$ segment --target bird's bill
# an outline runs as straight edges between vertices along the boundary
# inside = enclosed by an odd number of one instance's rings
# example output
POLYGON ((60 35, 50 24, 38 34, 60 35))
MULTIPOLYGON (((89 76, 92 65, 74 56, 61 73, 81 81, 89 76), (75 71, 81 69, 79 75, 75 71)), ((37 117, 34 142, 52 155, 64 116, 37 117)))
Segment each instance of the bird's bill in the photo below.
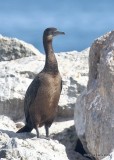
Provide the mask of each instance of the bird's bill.
POLYGON ((64 35, 66 33, 59 31, 55 31, 54 34, 54 36, 59 35, 64 35))

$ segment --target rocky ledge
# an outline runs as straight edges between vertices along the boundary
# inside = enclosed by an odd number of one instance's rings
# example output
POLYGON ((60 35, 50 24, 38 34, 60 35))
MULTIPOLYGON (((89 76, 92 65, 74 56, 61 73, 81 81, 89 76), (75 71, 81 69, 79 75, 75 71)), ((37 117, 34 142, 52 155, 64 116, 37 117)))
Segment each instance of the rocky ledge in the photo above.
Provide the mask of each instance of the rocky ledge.
POLYGON ((65 119, 65 121, 62 119, 53 123, 52 127, 50 129, 50 138, 48 139, 45 138, 45 134, 44 129, 43 127, 39 129, 40 133, 40 138, 38 138, 37 139, 35 130, 32 131, 32 133, 17 133, 15 132, 19 129, 16 127, 20 127, 24 124, 18 122, 18 123, 13 122, 11 119, 5 116, 0 116, 0 159, 3 160, 32 160, 30 159, 39 160, 85 160, 89 160, 73 150, 75 147, 76 138, 75 134, 74 121, 69 119, 65 119))

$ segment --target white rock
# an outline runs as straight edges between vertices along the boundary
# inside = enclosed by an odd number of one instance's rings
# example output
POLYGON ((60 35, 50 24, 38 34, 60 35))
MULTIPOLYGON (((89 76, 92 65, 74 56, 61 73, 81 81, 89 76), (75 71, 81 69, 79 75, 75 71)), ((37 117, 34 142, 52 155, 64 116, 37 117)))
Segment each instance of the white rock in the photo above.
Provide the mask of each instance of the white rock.
POLYGON ((38 160, 36 159, 43 160, 59 160, 57 159, 64 160, 68 160, 68 158, 66 154, 65 147, 56 140, 52 140, 52 139, 49 140, 37 138, 36 137, 32 138, 35 135, 29 134, 27 139, 27 134, 23 133, 24 134, 19 134, 15 133, 16 129, 15 123, 10 119, 9 118, 4 116, 0 116, 0 155, 0 159, 8 159, 6 160, 15 159, 13 160, 22 159, 32 160, 30 159, 38 160))
POLYGON ((114 160, 114 151, 112 152, 106 157, 101 160, 114 160))
POLYGON ((0 35, 0 61, 7 61, 16 59, 20 58, 34 55, 39 54, 41 53, 33 46, 32 45, 25 42, 21 40, 19 40, 16 38, 2 37, 4 36, 0 35))

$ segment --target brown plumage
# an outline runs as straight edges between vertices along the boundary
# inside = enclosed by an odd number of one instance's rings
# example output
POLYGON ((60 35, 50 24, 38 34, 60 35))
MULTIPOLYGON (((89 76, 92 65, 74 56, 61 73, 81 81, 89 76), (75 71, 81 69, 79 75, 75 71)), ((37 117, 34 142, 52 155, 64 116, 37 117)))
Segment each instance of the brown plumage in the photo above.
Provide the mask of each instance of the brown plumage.
POLYGON ((53 37, 60 34, 64 34, 64 32, 60 32, 55 28, 48 28, 44 31, 43 38, 43 43, 46 56, 44 69, 37 75, 28 88, 25 95, 24 106, 24 110, 25 114, 26 122, 25 126, 18 131, 17 133, 26 132, 31 132, 34 127, 36 129, 37 137, 39 137, 39 134, 38 127, 45 126, 46 134, 47 138, 49 135, 49 128, 53 122, 57 112, 58 104, 62 87, 62 80, 59 72, 58 67, 57 61, 52 47, 52 41, 53 37))

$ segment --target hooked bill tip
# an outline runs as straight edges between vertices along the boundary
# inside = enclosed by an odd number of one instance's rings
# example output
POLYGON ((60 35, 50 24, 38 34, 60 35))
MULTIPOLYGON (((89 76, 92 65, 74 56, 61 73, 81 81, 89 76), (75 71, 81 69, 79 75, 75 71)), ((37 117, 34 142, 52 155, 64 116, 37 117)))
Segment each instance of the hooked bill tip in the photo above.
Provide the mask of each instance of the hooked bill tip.
POLYGON ((61 33, 65 35, 65 32, 63 32, 61 33))

